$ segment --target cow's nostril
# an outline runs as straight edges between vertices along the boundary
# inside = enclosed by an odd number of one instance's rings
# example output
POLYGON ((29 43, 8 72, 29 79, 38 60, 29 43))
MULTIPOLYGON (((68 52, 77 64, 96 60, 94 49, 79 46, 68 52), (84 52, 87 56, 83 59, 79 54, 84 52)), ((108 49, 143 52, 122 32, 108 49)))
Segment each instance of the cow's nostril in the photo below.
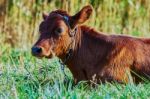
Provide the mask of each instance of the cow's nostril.
POLYGON ((32 47, 32 53, 35 54, 40 54, 42 52, 42 48, 40 47, 32 47))

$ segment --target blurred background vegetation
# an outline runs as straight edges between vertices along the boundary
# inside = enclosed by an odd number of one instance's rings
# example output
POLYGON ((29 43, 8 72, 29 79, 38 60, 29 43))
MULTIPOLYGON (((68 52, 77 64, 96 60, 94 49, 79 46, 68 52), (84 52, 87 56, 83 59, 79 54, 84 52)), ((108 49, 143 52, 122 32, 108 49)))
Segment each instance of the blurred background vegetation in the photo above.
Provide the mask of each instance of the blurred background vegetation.
POLYGON ((104 32, 108 34, 114 33, 117 34, 126 34, 143 37, 145 36, 149 36, 150 38, 150 0, 0 0, 0 47, 6 45, 11 47, 24 48, 30 48, 31 46, 35 41, 38 36, 38 28, 39 24, 42 20, 42 13, 45 12, 49 13, 53 10, 58 9, 62 9, 67 11, 71 14, 73 15, 74 14, 85 5, 90 4, 94 7, 94 12, 91 18, 86 24, 95 28, 100 31, 104 32))

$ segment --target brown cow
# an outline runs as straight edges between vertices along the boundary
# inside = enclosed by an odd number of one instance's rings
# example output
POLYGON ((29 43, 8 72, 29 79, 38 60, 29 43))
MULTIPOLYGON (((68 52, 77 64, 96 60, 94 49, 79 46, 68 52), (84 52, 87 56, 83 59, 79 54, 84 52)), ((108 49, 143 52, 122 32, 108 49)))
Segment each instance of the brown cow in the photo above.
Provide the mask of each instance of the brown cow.
POLYGON ((64 61, 65 57, 69 50, 70 50, 71 55, 66 63, 68 67, 72 73, 75 81, 87 80, 85 81, 94 80, 98 82, 106 82, 104 81, 112 82, 110 81, 125 82, 123 83, 129 82, 129 78, 132 77, 136 81, 141 81, 141 78, 137 76, 145 77, 149 79, 150 71, 150 39, 138 38, 126 36, 118 35, 106 35, 96 31, 92 28, 85 26, 86 25, 81 26, 81 24, 88 20, 92 12, 92 7, 88 5, 82 8, 78 13, 73 16, 71 16, 64 11, 60 10, 53 11, 48 15, 44 14, 43 16, 44 20, 41 23, 39 28, 40 36, 38 40, 32 48, 32 54, 37 57, 42 57, 51 58, 54 54, 60 58, 64 61), (132 76, 128 76, 131 74, 132 76))

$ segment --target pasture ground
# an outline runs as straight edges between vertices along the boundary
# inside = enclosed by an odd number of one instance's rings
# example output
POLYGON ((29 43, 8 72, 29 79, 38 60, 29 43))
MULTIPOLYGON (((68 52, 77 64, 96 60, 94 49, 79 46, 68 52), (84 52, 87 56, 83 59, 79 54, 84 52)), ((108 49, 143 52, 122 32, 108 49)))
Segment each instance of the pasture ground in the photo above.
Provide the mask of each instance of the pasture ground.
POLYGON ((50 59, 52 60, 43 59, 39 59, 35 58, 31 55, 30 50, 9 49, 9 52, 6 46, 2 48, 2 52, 3 56, 0 59, 0 99, 53 99, 146 99, 150 98, 150 83, 144 83, 136 85, 132 83, 128 84, 124 85, 126 84, 109 83, 97 85, 96 86, 95 88, 89 86, 84 83, 86 82, 81 82, 73 87, 72 79, 72 76, 70 72, 66 67, 65 71, 69 78, 69 82, 66 86, 63 82, 63 75, 61 71, 59 61, 58 63, 58 58, 50 59))

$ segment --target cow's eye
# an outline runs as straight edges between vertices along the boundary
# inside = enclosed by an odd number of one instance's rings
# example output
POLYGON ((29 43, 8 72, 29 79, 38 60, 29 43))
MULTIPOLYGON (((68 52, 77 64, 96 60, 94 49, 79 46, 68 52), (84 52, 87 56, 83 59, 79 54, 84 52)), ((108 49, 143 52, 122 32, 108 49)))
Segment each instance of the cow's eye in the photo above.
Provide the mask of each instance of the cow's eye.
POLYGON ((62 32, 63 34, 64 29, 61 27, 59 27, 55 29, 55 34, 57 35, 61 35, 62 32))

